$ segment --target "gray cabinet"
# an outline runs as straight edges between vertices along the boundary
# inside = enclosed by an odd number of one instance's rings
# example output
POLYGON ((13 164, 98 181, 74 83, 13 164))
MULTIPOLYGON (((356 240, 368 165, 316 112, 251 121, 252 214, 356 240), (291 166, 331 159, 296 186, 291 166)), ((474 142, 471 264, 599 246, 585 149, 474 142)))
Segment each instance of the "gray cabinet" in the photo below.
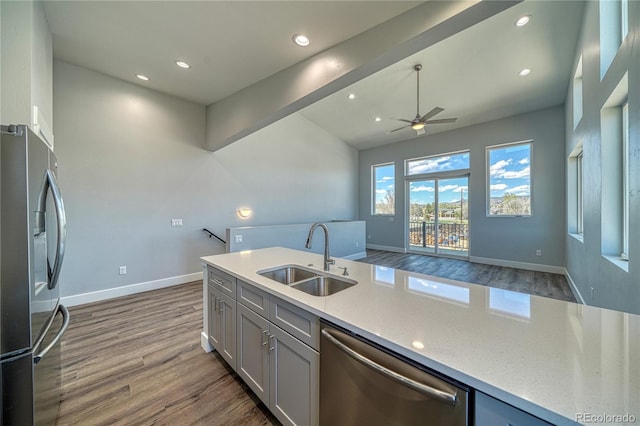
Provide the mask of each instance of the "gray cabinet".
POLYGON ((212 285, 208 285, 208 339, 211 344, 234 370, 236 367, 236 301, 222 293, 220 289, 212 285))
POLYGON ((550 424, 542 420, 505 403, 480 392, 475 392, 475 426, 551 426, 550 424))
MULTIPOLYGON (((282 423, 286 425, 318 425, 319 385, 319 353, 253 310, 266 314, 271 310, 263 303, 254 303, 261 298, 250 297, 249 307, 239 300, 237 306, 237 371, 239 375, 282 423)), ((239 281, 238 294, 242 293, 243 283, 239 281)))

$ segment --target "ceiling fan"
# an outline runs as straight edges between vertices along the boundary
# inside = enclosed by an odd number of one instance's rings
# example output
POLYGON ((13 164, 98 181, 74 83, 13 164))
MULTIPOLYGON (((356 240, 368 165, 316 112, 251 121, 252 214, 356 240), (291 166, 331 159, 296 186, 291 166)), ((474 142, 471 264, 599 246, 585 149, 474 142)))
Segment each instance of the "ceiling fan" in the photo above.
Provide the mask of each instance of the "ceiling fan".
POLYGON ((424 129, 427 124, 442 124, 455 122, 458 118, 451 118, 432 120, 430 119, 444 110, 442 107, 434 107, 431 111, 420 117, 419 108, 419 99, 420 79, 419 75, 422 68, 422 64, 418 64, 413 67, 417 74, 417 97, 416 116, 412 120, 395 118, 395 120, 405 122, 409 124, 387 132, 387 133, 391 133, 410 127, 416 131, 418 135, 426 133, 424 129))

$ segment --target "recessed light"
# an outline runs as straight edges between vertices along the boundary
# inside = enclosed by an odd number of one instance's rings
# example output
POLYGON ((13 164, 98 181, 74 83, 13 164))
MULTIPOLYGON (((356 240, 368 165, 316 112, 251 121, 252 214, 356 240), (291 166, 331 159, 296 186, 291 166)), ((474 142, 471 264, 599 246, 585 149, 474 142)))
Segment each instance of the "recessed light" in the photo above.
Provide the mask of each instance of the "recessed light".
POLYGON ((310 43, 310 39, 306 36, 302 34, 295 34, 292 39, 294 43, 300 46, 304 47, 309 45, 310 43))
POLYGON ((187 63, 183 61, 177 60, 176 59, 175 64, 179 67, 185 69, 189 69, 192 67, 187 63))
POLYGON ((524 26, 525 25, 530 22, 531 16, 532 15, 524 15, 516 20, 515 22, 515 26, 520 27, 524 26))
POLYGON ((137 74, 136 77, 141 80, 145 81, 149 81, 150 79, 150 78, 146 76, 141 74, 137 74))
POLYGON ((357 96, 353 93, 349 93, 347 96, 348 99, 350 100, 354 100, 356 97, 357 96))
POLYGON ((376 116, 375 118, 374 116, 374 121, 378 122, 382 121, 382 118, 378 116, 376 116))
POLYGON ((518 74, 520 76, 526 76, 530 74, 531 73, 531 69, 525 68, 526 69, 522 69, 518 74))
POLYGON ((412 346, 417 349, 424 349, 424 345, 421 341, 417 341, 417 340, 412 342, 412 346))

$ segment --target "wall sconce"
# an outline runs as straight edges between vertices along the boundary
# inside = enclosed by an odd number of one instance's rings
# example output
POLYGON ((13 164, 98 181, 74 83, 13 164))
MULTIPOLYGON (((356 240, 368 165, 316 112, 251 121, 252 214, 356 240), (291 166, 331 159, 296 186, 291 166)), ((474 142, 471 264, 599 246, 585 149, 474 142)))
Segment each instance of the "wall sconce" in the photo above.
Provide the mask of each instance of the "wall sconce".
POLYGON ((244 207, 237 209, 237 214, 239 218, 244 219, 246 219, 252 216, 253 212, 254 211, 250 208, 244 207))

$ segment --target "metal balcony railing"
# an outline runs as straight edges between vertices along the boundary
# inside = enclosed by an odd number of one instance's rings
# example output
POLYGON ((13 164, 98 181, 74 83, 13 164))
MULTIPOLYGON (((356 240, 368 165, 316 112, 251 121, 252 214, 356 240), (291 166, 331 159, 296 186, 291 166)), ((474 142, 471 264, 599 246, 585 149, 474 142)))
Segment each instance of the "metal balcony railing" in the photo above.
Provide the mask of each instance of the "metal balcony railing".
POLYGON ((435 247, 437 241, 438 247, 444 249, 464 251, 468 251, 468 238, 469 228, 468 224, 452 223, 440 223, 421 221, 423 222, 409 222, 409 241, 411 246, 426 247, 435 247))

